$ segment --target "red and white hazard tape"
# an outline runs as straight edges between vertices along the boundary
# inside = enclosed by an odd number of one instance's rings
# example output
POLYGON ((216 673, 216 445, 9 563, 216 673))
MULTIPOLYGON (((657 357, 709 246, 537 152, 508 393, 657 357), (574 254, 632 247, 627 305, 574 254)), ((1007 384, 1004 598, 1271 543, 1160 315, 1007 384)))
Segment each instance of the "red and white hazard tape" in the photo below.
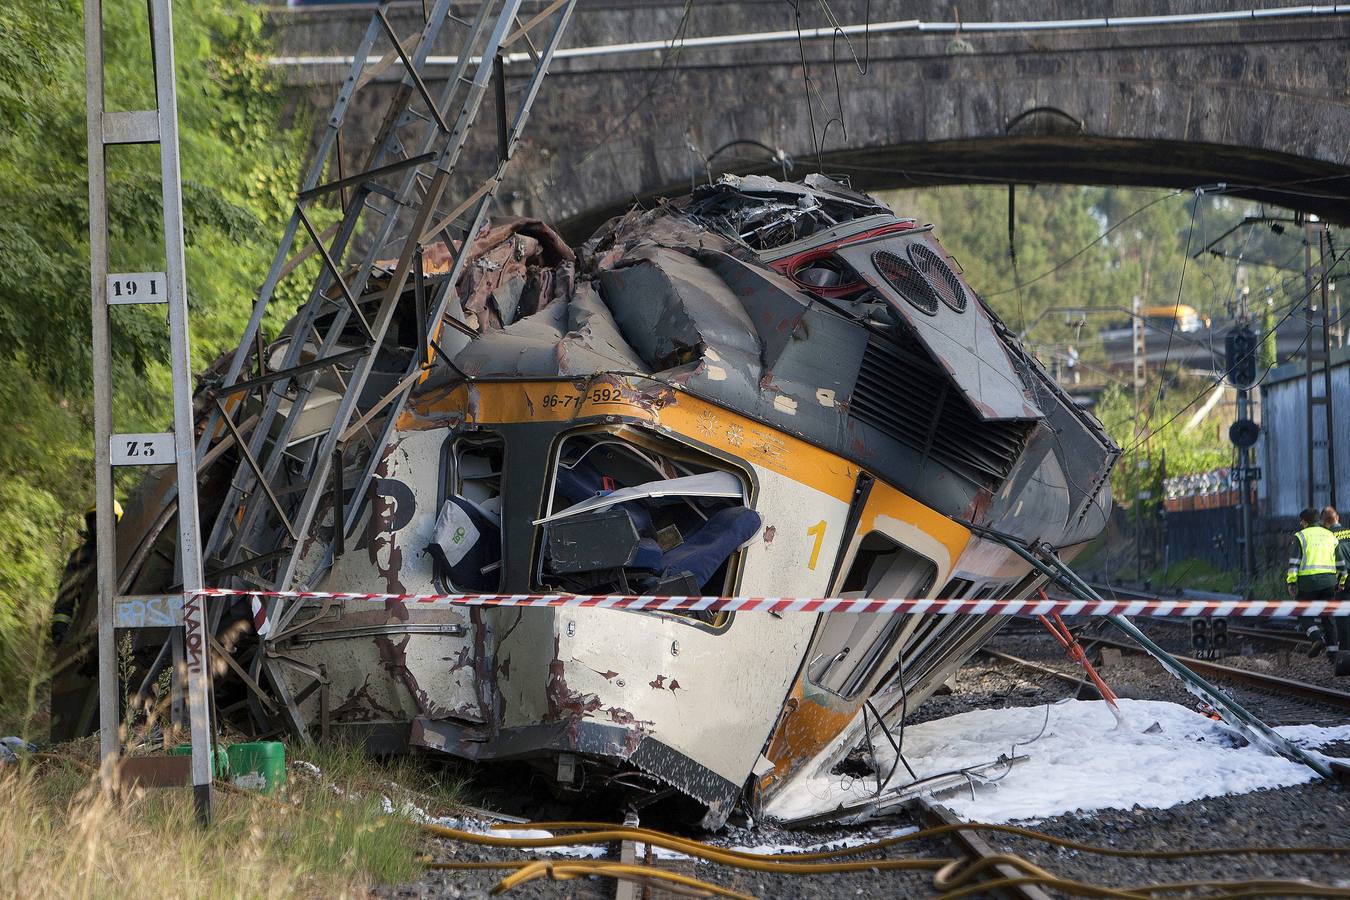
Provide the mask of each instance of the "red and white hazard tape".
POLYGON ((541 594, 409 594, 296 591, 256 591, 210 588, 198 592, 205 596, 249 596, 253 601, 255 623, 263 634, 267 624, 260 600, 269 598, 396 602, 434 607, 460 606, 566 607, 586 607, 667 612, 876 613, 902 614, 1047 616, 1052 615, 1183 617, 1289 617, 1350 616, 1350 601, 1269 600, 1265 601, 1176 600, 1087 601, 1075 600, 1007 599, 960 600, 891 598, 887 599, 756 597, 717 597, 541 594))

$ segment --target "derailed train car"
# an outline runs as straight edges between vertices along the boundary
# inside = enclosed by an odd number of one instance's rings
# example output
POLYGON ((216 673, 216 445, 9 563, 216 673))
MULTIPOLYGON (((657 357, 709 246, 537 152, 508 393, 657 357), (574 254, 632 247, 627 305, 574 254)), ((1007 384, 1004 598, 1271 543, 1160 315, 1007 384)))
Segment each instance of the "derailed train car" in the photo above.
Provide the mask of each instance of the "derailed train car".
MULTIPOLYGON (((966 283, 930 230, 825 177, 791 184, 762 177, 726 178, 678 200, 613 220, 576 253, 538 221, 501 221, 482 232, 426 369, 378 463, 358 537, 331 558, 318 540, 299 580, 320 591, 457 592, 888 597, 1025 598, 1042 578, 986 530, 1071 554, 1105 526, 1115 447, 1096 421, 1070 401, 966 283)), ((1000 617, 769 613, 674 614, 585 608, 532 609, 316 600, 293 608, 253 647, 251 610, 241 601, 219 626, 261 683, 264 657, 275 697, 241 696, 234 705, 264 730, 278 723, 361 736, 374 750, 419 748, 473 760, 532 760, 565 787, 682 794, 706 807, 705 825, 719 826, 742 797, 767 814, 792 785, 832 769, 863 738, 865 702, 891 724, 925 699, 1001 625, 1000 617)), ((118 540, 127 588, 167 587, 172 569, 150 552, 169 517, 154 482, 147 483, 118 540)), ((77 666, 53 690, 59 733, 89 727, 89 690, 77 666)), ((325 402, 342 390, 336 380, 298 412, 313 424, 291 430, 296 443, 324 427, 325 402)), ((413 350, 410 329, 395 329, 384 353, 399 361, 413 350)), ((77 566, 67 584, 65 606, 83 591, 77 566)), ((203 503, 219 486, 204 472, 203 503)))

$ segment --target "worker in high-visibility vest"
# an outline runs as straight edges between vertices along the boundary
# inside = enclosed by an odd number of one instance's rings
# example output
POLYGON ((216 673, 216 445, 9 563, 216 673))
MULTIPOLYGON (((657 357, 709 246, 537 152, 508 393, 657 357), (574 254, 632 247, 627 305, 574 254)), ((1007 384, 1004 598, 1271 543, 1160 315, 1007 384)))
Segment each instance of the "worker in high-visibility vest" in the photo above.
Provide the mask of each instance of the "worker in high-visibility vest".
MULTIPOLYGON (((1295 533, 1291 546, 1287 582, 1290 595, 1301 600, 1334 600, 1345 579, 1347 570, 1346 556, 1334 534, 1319 523, 1320 515, 1318 509, 1308 508, 1299 513, 1300 530, 1295 533)), ((1314 656, 1323 646, 1329 650, 1336 639, 1323 628, 1321 623, 1316 621, 1305 630, 1312 643, 1314 656)))
MULTIPOLYGON (((1340 549, 1347 554, 1346 558, 1348 567, 1346 572, 1350 572, 1350 529, 1342 525, 1339 515, 1335 508, 1329 505, 1321 510, 1320 525, 1330 531, 1337 540, 1340 549)), ((1347 581, 1343 577, 1339 585, 1343 591, 1347 581)))
MULTIPOLYGON (((1350 617, 1338 616, 1323 616, 1322 621, 1322 629, 1328 653, 1332 655, 1337 676, 1350 675, 1350 617)), ((1350 530, 1342 525, 1337 511, 1330 505, 1321 510, 1321 525, 1332 533, 1338 543, 1338 549, 1350 564, 1350 530)), ((1345 600, 1349 597, 1346 588, 1346 574, 1342 574, 1339 584, 1338 599, 1345 600)), ((1346 573, 1350 574, 1349 564, 1346 573)))

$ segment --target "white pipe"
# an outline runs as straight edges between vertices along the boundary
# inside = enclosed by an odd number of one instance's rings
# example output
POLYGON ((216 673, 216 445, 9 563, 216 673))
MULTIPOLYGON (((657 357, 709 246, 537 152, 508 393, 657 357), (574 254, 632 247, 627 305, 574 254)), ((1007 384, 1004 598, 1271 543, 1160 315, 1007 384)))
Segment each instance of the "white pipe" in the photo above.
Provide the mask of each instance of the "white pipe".
MULTIPOLYGON (((714 48, 801 41, 818 41, 839 36, 881 35, 906 32, 927 33, 1000 33, 1053 30, 1090 30, 1129 27, 1181 25, 1296 17, 1350 15, 1350 4, 1330 4, 1233 11, 1145 16, 1003 22, 925 22, 915 19, 833 27, 689 37, 679 41, 657 40, 558 49, 555 54, 556 59, 604 57, 670 50, 677 45, 682 49, 714 48)), ((269 64, 274 66, 351 65, 352 56, 282 56, 269 58, 269 64)), ((457 64, 457 56, 428 56, 427 65, 444 66, 457 64)), ((505 56, 506 64, 526 62, 532 59, 528 53, 520 52, 505 56)))

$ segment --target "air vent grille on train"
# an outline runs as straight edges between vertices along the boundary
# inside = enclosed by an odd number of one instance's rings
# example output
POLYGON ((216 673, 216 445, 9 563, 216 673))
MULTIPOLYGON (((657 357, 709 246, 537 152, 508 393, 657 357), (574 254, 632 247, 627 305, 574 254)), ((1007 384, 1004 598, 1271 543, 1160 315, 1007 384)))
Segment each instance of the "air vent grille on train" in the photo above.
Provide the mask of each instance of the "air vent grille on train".
POLYGON ((912 243, 907 250, 910 260, 941 300, 948 306, 958 312, 964 312, 967 303, 966 294, 960 281, 953 270, 938 254, 922 243, 912 243))
POLYGON ((938 295, 916 267, 908 261, 893 253, 882 250, 872 254, 872 263, 888 284, 917 309, 928 315, 937 315, 939 299, 938 295))
POLYGON ((975 482, 992 488, 1006 477, 1021 452, 1033 423, 1021 421, 986 422, 978 417, 948 377, 917 344, 901 343, 876 334, 869 337, 850 404, 850 418, 872 427, 975 482))

